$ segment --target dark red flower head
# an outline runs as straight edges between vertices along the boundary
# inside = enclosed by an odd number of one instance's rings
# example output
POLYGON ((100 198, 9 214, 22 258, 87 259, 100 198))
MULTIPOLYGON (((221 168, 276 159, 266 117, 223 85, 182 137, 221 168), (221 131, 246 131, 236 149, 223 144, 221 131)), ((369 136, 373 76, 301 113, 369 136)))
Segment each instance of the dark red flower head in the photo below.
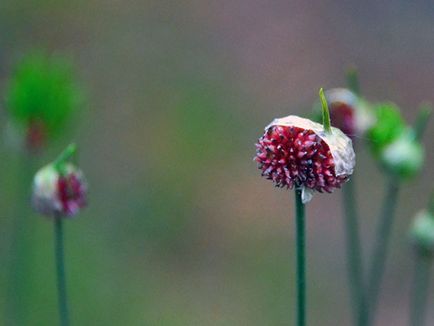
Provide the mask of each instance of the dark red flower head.
POLYGON ((325 132, 322 125, 296 116, 289 116, 284 118, 275 120, 265 128, 265 132, 256 145, 257 151, 255 158, 259 168, 267 179, 272 180, 277 187, 295 188, 302 188, 304 193, 303 200, 306 202, 310 200, 312 191, 324 192, 332 192, 334 188, 339 188, 348 178, 352 174, 355 163, 355 156, 351 140, 336 128, 332 128, 332 132, 325 132))

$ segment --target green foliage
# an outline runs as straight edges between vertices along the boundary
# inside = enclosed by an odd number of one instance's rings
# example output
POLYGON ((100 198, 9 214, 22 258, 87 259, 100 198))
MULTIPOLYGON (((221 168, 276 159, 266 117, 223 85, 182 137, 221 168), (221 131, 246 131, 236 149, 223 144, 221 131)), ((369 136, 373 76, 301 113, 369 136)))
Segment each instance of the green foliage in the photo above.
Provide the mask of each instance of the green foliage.
POLYGON ((39 53, 34 53, 25 57, 17 66, 9 82, 6 98, 6 107, 12 121, 21 128, 27 129, 31 123, 42 123, 48 138, 56 136, 64 129, 66 123, 79 104, 80 100, 80 93, 74 83, 72 69, 70 64, 66 59, 55 56, 49 56, 39 53))
POLYGON ((401 116, 399 108, 394 103, 388 102, 390 103, 381 103, 376 105, 375 108, 376 122, 368 131, 368 137, 370 141, 370 145, 374 155, 378 156, 383 149, 399 137, 405 131, 405 122, 401 116))

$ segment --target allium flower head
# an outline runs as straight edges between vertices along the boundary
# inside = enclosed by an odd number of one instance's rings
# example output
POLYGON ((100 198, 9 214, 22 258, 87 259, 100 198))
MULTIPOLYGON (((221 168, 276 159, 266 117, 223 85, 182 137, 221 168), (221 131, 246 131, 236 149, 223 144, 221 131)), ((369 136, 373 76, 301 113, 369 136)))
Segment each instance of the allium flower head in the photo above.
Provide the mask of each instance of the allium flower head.
POLYGON ((68 61, 62 58, 54 56, 47 56, 39 53, 35 53, 27 56, 18 64, 8 84, 6 95, 6 107, 11 123, 23 140, 28 149, 36 150, 42 147, 51 139, 64 131, 66 123, 74 110, 79 106, 81 95, 75 84, 71 67, 68 61))
POLYGON ((333 126, 342 130, 348 137, 362 136, 368 128, 373 124, 374 120, 373 114, 370 111, 368 104, 358 96, 349 90, 344 88, 336 88, 325 91, 325 96, 327 100, 330 111, 331 122, 333 126))
POLYGON ((44 167, 37 172, 34 178, 33 185, 32 205, 37 212, 43 215, 54 217, 66 217, 75 215, 86 205, 87 189, 87 183, 81 170, 69 162, 54 162, 44 167))
POLYGON ((312 197, 313 191, 324 192, 331 192, 336 188, 340 188, 341 184, 347 181, 355 166, 355 155, 350 138, 337 128, 331 128, 328 132, 321 124, 296 116, 291 115, 283 118, 276 119, 265 128, 265 132, 256 145, 257 151, 255 159, 263 176, 272 181, 278 187, 295 188, 303 188, 303 202, 308 202, 312 197))

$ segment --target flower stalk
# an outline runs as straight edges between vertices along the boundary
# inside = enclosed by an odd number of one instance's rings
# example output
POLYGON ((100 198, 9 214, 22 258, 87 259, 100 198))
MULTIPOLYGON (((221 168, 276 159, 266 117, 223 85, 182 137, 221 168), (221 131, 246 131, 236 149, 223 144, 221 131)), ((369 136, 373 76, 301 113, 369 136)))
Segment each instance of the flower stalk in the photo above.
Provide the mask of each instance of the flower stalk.
POLYGON ((64 244, 63 223, 63 218, 59 216, 54 219, 54 237, 55 243, 54 243, 56 266, 57 285, 58 297, 58 305, 60 321, 61 326, 69 326, 69 320, 67 298, 66 281, 65 274, 64 251, 64 244))
POLYGON ((382 282, 387 255, 390 236, 395 217, 396 205, 400 188, 400 183, 395 177, 388 177, 386 192, 377 230, 374 251, 370 270, 368 276, 368 292, 370 306, 368 316, 368 321, 367 325, 371 325, 374 321, 374 317, 376 312, 380 290, 380 287, 382 282))
POLYGON ((27 194, 29 181, 31 180, 36 161, 34 156, 26 156, 23 154, 17 163, 17 190, 14 198, 12 214, 12 219, 11 242, 8 255, 9 263, 7 274, 6 300, 4 309, 4 325, 19 325, 28 323, 28 314, 29 298, 27 293, 30 285, 27 271, 31 269, 30 262, 32 254, 32 238, 33 220, 29 216, 31 212, 28 209, 26 203, 22 200, 23 194, 27 194))
MULTIPOLYGON (((343 209, 345 232, 345 237, 347 261, 347 266, 348 280, 353 311, 354 325, 363 326, 366 324, 367 313, 366 300, 363 277, 364 273, 362 258, 362 254, 359 230, 359 218, 356 199, 356 183, 355 185, 354 174, 351 179, 343 186, 342 193, 343 209)), ((360 89, 357 70, 354 66, 347 70, 347 84, 349 89, 356 95, 360 96, 360 89)))
POLYGON ((352 306, 353 306, 354 324, 360 326, 366 325, 367 312, 365 292, 363 278, 363 267, 360 241, 358 215, 356 204, 355 186, 354 175, 344 186, 342 191, 343 199, 343 210, 345 230, 345 235, 347 262, 348 277, 352 306))
POLYGON ((432 256, 423 253, 418 251, 415 255, 414 277, 413 282, 412 294, 410 304, 410 319, 409 326, 421 326, 425 325, 426 308, 427 306, 429 285, 430 273, 432 265, 432 256))
POLYGON ((305 206, 302 201, 302 190, 296 187, 295 192, 296 216, 296 246, 297 254, 296 258, 297 268, 297 297, 296 320, 296 326, 306 326, 306 266, 305 243, 305 206))
POLYGON ((346 78, 347 84, 349 89, 357 95, 360 96, 360 85, 358 76, 358 72, 356 67, 352 66, 347 69, 346 78))
POLYGON ((414 129, 414 137, 416 141, 421 141, 423 135, 425 131, 427 124, 432 113, 432 107, 428 104, 422 104, 420 108, 415 122, 414 129))

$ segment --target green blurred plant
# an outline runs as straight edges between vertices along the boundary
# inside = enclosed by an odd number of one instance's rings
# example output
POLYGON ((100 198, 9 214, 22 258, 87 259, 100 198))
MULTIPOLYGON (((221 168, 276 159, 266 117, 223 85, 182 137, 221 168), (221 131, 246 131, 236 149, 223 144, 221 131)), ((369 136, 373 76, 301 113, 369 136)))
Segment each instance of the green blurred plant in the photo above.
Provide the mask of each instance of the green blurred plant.
POLYGON ((411 243, 414 249, 414 271, 410 305, 410 314, 409 325, 416 326, 423 326, 425 323, 426 310, 428 298, 429 288, 430 273, 432 265, 434 250, 434 194, 433 192, 428 208, 419 212, 415 217, 410 228, 410 232, 409 232, 411 243))
POLYGON ((420 141, 429 117, 431 113, 431 108, 426 105, 421 106, 417 120, 414 127, 406 126, 399 109, 394 103, 383 103, 376 106, 376 122, 368 131, 369 143, 375 159, 378 160, 385 172, 391 176, 401 179, 408 179, 416 175, 421 169, 423 165, 425 156, 424 150, 420 141))
POLYGON ((386 190, 376 232, 376 237, 368 277, 368 294, 369 308, 367 325, 371 325, 374 321, 375 315, 388 252, 389 240, 394 222, 399 192, 403 182, 415 176, 422 168, 424 161, 424 152, 421 141, 431 110, 427 105, 421 107, 414 127, 407 127, 396 105, 389 103, 377 106, 376 116, 377 120, 374 126, 368 131, 371 148, 375 159, 378 160, 386 175, 386 190))
POLYGON ((82 102, 82 94, 75 81, 72 64, 68 59, 57 55, 49 55, 42 52, 31 52, 23 57, 16 65, 7 83, 5 95, 5 105, 8 118, 6 133, 8 143, 23 152, 19 157, 19 166, 17 178, 18 188, 14 201, 10 204, 13 206, 12 227, 10 239, 11 244, 9 252, 10 261, 7 279, 8 284, 5 308, 5 318, 7 324, 26 324, 29 307, 29 292, 28 266, 32 251, 31 236, 33 232, 33 221, 27 217, 31 213, 26 210, 27 196, 23 196, 27 191, 38 158, 35 154, 46 148, 49 143, 64 133, 74 113, 79 109, 82 102))
POLYGON ((23 58, 17 65, 8 83, 5 101, 10 121, 24 139, 29 149, 38 149, 44 146, 50 140, 60 135, 65 129, 67 123, 73 112, 79 108, 82 96, 75 82, 71 63, 65 58, 54 55, 46 55, 42 53, 31 53, 23 58))
POLYGON ((373 153, 377 158, 383 149, 404 132, 405 128, 405 123, 398 107, 394 103, 388 102, 386 103, 381 103, 374 106, 375 117, 376 121, 374 125, 368 130, 367 135, 370 141, 370 146, 373 153))

